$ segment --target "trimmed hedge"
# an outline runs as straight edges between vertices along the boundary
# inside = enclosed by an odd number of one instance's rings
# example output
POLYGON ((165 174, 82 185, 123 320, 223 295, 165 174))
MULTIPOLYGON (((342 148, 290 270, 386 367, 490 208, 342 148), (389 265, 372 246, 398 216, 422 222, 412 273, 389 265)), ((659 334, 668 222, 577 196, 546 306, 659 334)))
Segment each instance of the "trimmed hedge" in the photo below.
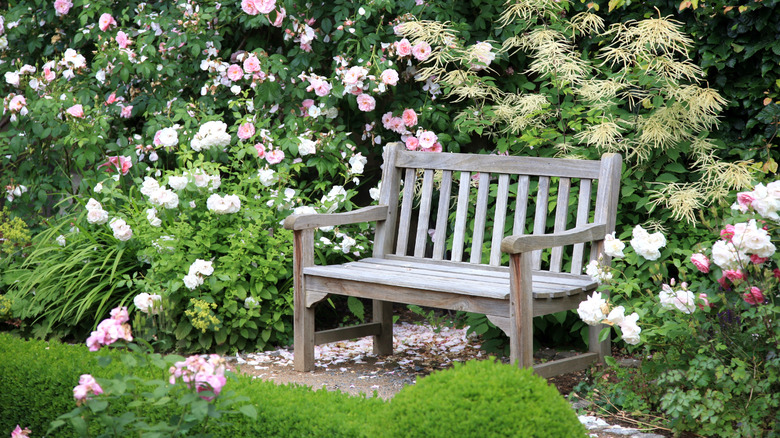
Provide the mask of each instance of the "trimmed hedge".
MULTIPOLYGON (((438 372, 401 391, 391 403, 375 398, 352 397, 340 392, 314 391, 304 386, 290 385, 282 386, 241 375, 230 380, 226 389, 247 397, 258 413, 257 420, 238 415, 225 419, 222 425, 209 424, 207 432, 216 437, 237 436, 287 437, 294 436, 328 437, 467 436, 585 436, 584 430, 566 401, 543 379, 527 371, 489 361, 480 361, 438 372)), ((0 436, 11 431, 18 424, 31 429, 34 436, 43 436, 52 420, 75 407, 72 390, 81 374, 89 373, 96 377, 110 378, 127 371, 119 360, 113 360, 108 367, 98 366, 97 357, 107 354, 118 359, 117 350, 91 354, 85 346, 41 341, 25 341, 0 332, 0 424, 0 436)), ((159 421, 173 414, 148 405, 137 412, 151 420, 159 421)), ((159 368, 135 369, 136 377, 161 378, 159 368)), ((56 433, 57 437, 76 436, 72 430, 62 426, 56 433)), ((123 407, 113 401, 111 410, 120 413, 123 407)))
POLYGON ((391 422, 386 436, 399 437, 440 437, 444 438, 477 436, 492 437, 585 437, 586 430, 568 403, 554 387, 528 369, 522 369, 487 360, 469 362, 464 365, 455 362, 453 369, 434 373, 400 392, 390 403, 391 422))

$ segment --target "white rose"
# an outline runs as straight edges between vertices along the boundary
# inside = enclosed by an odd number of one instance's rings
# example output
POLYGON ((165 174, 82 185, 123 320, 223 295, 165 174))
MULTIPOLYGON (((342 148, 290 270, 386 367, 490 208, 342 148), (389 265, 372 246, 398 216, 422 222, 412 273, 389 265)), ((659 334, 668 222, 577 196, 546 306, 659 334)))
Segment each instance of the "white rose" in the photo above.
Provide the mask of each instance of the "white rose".
POLYGON ((298 150, 300 156, 305 156, 311 154, 316 154, 316 143, 309 139, 299 137, 300 143, 298 150))
POLYGON ((104 210, 100 209, 94 209, 88 211, 87 216, 87 221, 92 224, 103 224, 107 222, 109 218, 108 212, 104 210))
POLYGON ((226 213, 235 213, 240 210, 241 204, 240 198, 236 195, 226 195, 224 198, 226 205, 227 203, 227 208, 226 213))
POLYGON ((140 192, 144 195, 148 197, 152 196, 152 194, 160 188, 159 182, 155 179, 150 177, 145 177, 141 187, 140 192))
POLYGON ((601 283, 604 281, 611 280, 613 277, 611 272, 603 268, 597 260, 592 260, 585 268, 586 275, 590 276, 594 281, 601 283))
POLYGON ((359 153, 350 158, 349 163, 351 167, 350 172, 354 174, 362 174, 364 170, 364 167, 367 161, 368 160, 359 153))
POLYGON ((193 290, 203 283, 203 279, 199 276, 193 275, 188 274, 183 277, 183 280, 184 284, 188 289, 193 290))
POLYGON ((694 296, 692 292, 685 290, 674 291, 669 285, 663 285, 662 290, 659 294, 659 299, 662 307, 669 310, 676 309, 684 313, 689 314, 695 310, 694 296))
POLYGON ((258 176, 262 185, 267 187, 272 185, 276 181, 276 177, 274 169, 262 169, 258 171, 258 176))
POLYGON ((607 305, 605 300, 602 297, 600 292, 594 292, 593 294, 579 304, 577 311, 580 318, 588 325, 596 325, 606 318, 604 311, 607 305))
POLYGON ((60 235, 56 238, 56 242, 61 246, 66 246, 66 239, 64 235, 60 235))
POLYGON ((637 323, 639 317, 637 313, 635 312, 630 315, 626 316, 625 317, 620 325, 619 325, 622 333, 622 337, 625 342, 631 345, 637 345, 640 341, 640 336, 641 329, 637 323))
POLYGON ((146 210, 147 218, 147 219, 152 226, 157 227, 161 226, 162 221, 156 216, 157 212, 158 211, 154 208, 150 208, 146 210))
POLYGON ((99 193, 103 190, 103 186, 100 182, 96 184, 93 190, 95 191, 93 192, 99 193))
POLYGON ((617 306, 611 310, 609 314, 606 319, 613 324, 618 325, 622 324, 625 318, 625 308, 622 306, 617 306))
POLYGON ((165 128, 161 130, 158 138, 160 143, 164 147, 172 147, 177 145, 179 141, 178 136, 176 129, 169 127, 170 128, 165 128))
POLYGON ((244 306, 246 309, 250 309, 258 306, 259 304, 257 300, 250 296, 244 300, 244 306))
POLYGON ((127 241, 132 237, 133 233, 131 228, 124 220, 120 219, 115 219, 111 221, 110 226, 113 232, 114 237, 121 241, 127 241))
POLYGON ((102 206, 99 202, 92 198, 91 197, 86 205, 86 209, 89 211, 94 210, 102 210, 102 206))
POLYGON ((8 84, 13 86, 14 87, 18 87, 20 84, 20 75, 16 72, 6 72, 5 75, 5 80, 8 84))
POLYGON ((177 190, 181 190, 185 188, 188 183, 188 178, 185 176, 168 176, 168 183, 173 189, 177 190))
POLYGON ((340 244, 340 248, 343 253, 349 253, 352 247, 356 244, 356 240, 346 235, 343 235, 343 239, 340 244))
POLYGON ((313 207, 309 206, 300 206, 293 209, 293 214, 297 215, 308 214, 317 214, 317 212, 313 207))
POLYGON ((614 232, 605 236, 604 245, 604 253, 611 257, 620 258, 624 257, 623 250, 625 248, 625 244, 620 240, 615 238, 615 234, 614 232))
POLYGON ((138 310, 144 313, 158 314, 160 309, 161 296, 156 294, 149 294, 144 292, 137 295, 133 300, 134 304, 138 310))
POLYGON ((749 261, 749 257, 743 251, 737 251, 733 244, 720 240, 713 244, 712 251, 712 261, 722 269, 731 270, 737 269, 740 265, 749 261))
POLYGON ((188 274, 191 275, 196 275, 198 274, 208 276, 213 274, 214 270, 212 261, 208 261, 200 259, 196 259, 190 266, 188 274))
POLYGON ((381 191, 381 181, 380 181, 377 186, 376 188, 372 188, 369 190, 369 194, 372 199, 378 202, 381 191))

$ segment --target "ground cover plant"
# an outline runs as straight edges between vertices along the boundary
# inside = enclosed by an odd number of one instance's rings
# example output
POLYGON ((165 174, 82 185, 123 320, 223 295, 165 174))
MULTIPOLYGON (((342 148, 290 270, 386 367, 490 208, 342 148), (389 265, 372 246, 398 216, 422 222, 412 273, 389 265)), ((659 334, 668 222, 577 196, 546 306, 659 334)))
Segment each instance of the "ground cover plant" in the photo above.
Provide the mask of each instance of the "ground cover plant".
MULTIPOLYGON (((0 207, 0 324, 26 336, 82 340, 118 305, 151 313, 133 320, 135 334, 160 349, 187 352, 256 350, 291 342, 291 243, 280 223, 290 213, 347 211, 376 197, 382 146, 398 140, 413 150, 594 158, 606 151, 620 151, 626 158, 616 239, 629 240, 637 223, 649 232, 639 242, 663 230, 666 243, 653 261, 628 250, 625 260, 616 262, 625 277, 613 290, 614 305, 636 310, 638 319, 616 324, 623 339, 632 343, 640 335, 651 348, 660 390, 694 379, 682 392, 658 394, 647 404, 667 414, 678 430, 694 430, 708 420, 708 433, 722 433, 734 419, 713 412, 743 402, 744 435, 761 431, 776 410, 776 400, 744 395, 745 388, 776 388, 771 330, 756 332, 749 321, 771 320, 767 304, 729 304, 740 322, 716 324, 716 310, 690 313, 697 323, 659 332, 674 311, 656 317, 647 291, 655 296, 672 277, 693 286, 695 270, 685 260, 711 238, 735 193, 774 179, 778 158, 774 146, 780 116, 780 42, 767 36, 780 32, 776 0, 736 6, 725 2, 492 0, 304 3, 296 0, 246 0, 229 4, 186 0, 175 2, 36 0, 9 3, 0 10, 0 66, 3 115, 0 119, 0 207), (680 351, 698 351, 698 347, 659 340, 696 331, 702 344, 728 351, 701 357, 680 351), (735 354, 729 346, 758 337, 766 340, 754 354, 735 354), (731 376, 715 396, 707 392, 711 373, 731 376), (714 401, 702 411, 690 407, 699 399, 714 401)), ((373 231, 368 225, 318 231, 316 257, 322 263, 362 256, 373 231)), ((572 314, 557 314, 534 322, 554 342, 570 344, 584 341, 585 324, 572 314)), ((472 329, 488 337, 484 345, 501 352, 503 334, 481 315, 467 317, 472 329)), ((752 284, 771 302, 774 284, 752 284)), ((358 301, 347 304, 359 318, 365 312, 358 301)), ((702 280, 700 293, 718 294, 702 280)), ((759 283, 772 276, 754 271, 759 283)), ((711 298, 710 303, 724 306, 729 300, 711 298)), ((775 218, 764 219, 771 234, 775 218)))

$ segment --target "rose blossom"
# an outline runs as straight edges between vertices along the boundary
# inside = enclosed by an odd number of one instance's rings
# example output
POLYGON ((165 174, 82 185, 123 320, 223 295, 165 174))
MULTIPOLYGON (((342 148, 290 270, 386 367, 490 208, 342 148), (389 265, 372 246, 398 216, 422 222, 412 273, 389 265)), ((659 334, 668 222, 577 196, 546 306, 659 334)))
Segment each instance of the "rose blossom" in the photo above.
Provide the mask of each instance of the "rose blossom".
POLYGON ((420 61, 424 61, 430 57, 431 53, 431 47, 428 43, 424 41, 419 41, 412 49, 412 53, 415 58, 420 61))
POLYGON ((265 154, 265 147, 263 144, 259 143, 254 146, 257 152, 258 156, 258 158, 264 158, 265 154))
POLYGON ((396 51, 399 57, 403 57, 411 55, 412 51, 412 47, 410 42, 405 38, 400 41, 394 43, 396 51))
POLYGON ((138 310, 144 313, 151 314, 158 314, 161 306, 161 302, 162 296, 155 294, 149 294, 144 292, 139 294, 135 297, 133 301, 135 305, 138 310))
POLYGON ((621 241, 615 237, 615 232, 606 235, 604 242, 604 253, 611 257, 619 258, 624 257, 623 249, 625 248, 625 244, 621 241))
POLYGON ((109 14, 105 13, 100 16, 99 21, 99 27, 101 31, 106 31, 112 25, 117 25, 117 23, 113 17, 109 14))
POLYGON ((701 273, 709 273, 709 266, 710 262, 708 258, 704 254, 700 253, 696 253, 691 256, 691 261, 701 273))
POLYGON ((419 144, 422 149, 429 149, 433 147, 437 140, 437 135, 431 131, 424 131, 418 136, 419 144))
POLYGON ((116 38, 117 44, 118 44, 120 48, 127 48, 131 43, 131 42, 126 33, 120 30, 117 34, 116 38))
POLYGON ((59 16, 66 15, 69 11, 73 4, 70 0, 55 0, 54 5, 55 15, 59 16))
POLYGON ((270 151, 269 151, 265 153, 265 158, 269 164, 277 164, 281 162, 284 158, 285 156, 284 152, 278 149, 270 151))
POLYGON ((16 428, 13 430, 11 434, 11 438, 29 438, 29 435, 32 431, 28 428, 23 429, 17 424, 16 428))
POLYGON ((402 114, 401 118, 405 126, 410 128, 415 126, 418 122, 417 113, 412 109, 405 109, 402 114))
POLYGON ((243 71, 239 65, 235 64, 232 64, 228 67, 227 72, 227 76, 230 80, 235 81, 236 81, 240 80, 243 76, 243 71))
POLYGON ((375 103, 376 105, 375 99, 371 96, 362 92, 357 98, 358 107, 361 111, 368 112, 375 110, 375 103))
POLYGON ((252 73, 259 72, 261 68, 259 60, 256 55, 250 54, 243 62, 243 66, 244 70, 248 73, 252 73))
POLYGON ((251 122, 247 122, 240 125, 238 129, 237 135, 240 139, 245 140, 249 139, 251 137, 255 134, 255 127, 251 122))
POLYGON ((419 146, 419 141, 416 137, 412 136, 408 136, 405 141, 406 148, 411 151, 417 150, 419 146))
POLYGON ((10 100, 8 107, 11 112, 21 112, 26 105, 26 100, 24 96, 20 95, 16 95, 10 100))
POLYGON ((80 104, 76 104, 66 109, 66 112, 70 115, 77 118, 83 118, 85 114, 83 108, 84 107, 80 104))
POLYGON ((606 318, 604 311, 607 306, 606 301, 602 297, 601 292, 595 292, 585 300, 580 303, 577 310, 579 316, 587 325, 597 325, 606 318))
POLYGON ((751 287, 750 291, 742 295, 745 302, 749 304, 754 305, 763 304, 765 300, 764 296, 761 290, 757 287, 751 287))
POLYGON ((713 304, 709 302, 707 293, 700 293, 699 296, 700 301, 701 299, 701 303, 697 304, 700 309, 704 310, 705 307, 708 307, 713 308, 714 306, 713 304))
POLYGON ((129 106, 122 107, 122 109, 120 113, 120 117, 125 118, 130 118, 132 113, 133 106, 131 105, 127 105, 129 106))
POLYGON ((393 86, 397 85, 399 78, 397 71, 390 69, 386 69, 380 74, 380 79, 384 84, 393 86))

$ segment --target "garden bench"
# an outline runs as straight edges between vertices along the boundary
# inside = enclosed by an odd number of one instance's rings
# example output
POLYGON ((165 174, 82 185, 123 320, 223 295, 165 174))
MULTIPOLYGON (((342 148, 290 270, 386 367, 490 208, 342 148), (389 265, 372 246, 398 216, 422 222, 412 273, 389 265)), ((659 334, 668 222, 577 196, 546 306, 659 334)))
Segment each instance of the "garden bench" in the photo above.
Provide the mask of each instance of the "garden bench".
MULTIPOLYGON (((533 317, 576 308, 598 284, 582 272, 585 261, 597 259, 602 250, 604 236, 614 230, 622 163, 619 154, 604 154, 600 160, 583 160, 407 151, 400 142, 388 144, 385 149, 379 204, 345 213, 290 215, 283 226, 294 231, 294 369, 307 372, 314 367, 314 345, 372 335, 375 354, 392 354, 392 302, 484 314, 510 337, 510 361, 522 367, 533 367, 533 317), (338 265, 314 266, 314 228, 376 221, 372 257, 338 265), (314 331, 314 306, 330 294, 372 299, 373 316, 371 322, 334 330, 314 331), (532 205, 532 218, 527 217, 532 205)), ((598 342, 599 326, 590 328, 588 353, 535 366, 535 372, 545 377, 581 369, 609 354, 609 340, 598 342)))

